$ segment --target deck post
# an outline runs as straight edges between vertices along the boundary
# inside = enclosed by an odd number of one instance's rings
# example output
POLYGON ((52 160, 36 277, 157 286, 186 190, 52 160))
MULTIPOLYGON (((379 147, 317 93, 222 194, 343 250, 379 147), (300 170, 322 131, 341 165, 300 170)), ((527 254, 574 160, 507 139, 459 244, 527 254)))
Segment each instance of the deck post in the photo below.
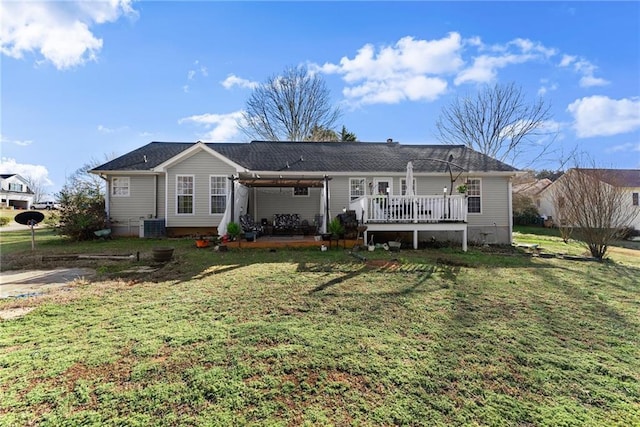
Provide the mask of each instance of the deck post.
POLYGON ((463 229, 462 244, 462 248, 463 252, 467 252, 467 227, 464 227, 463 229))
POLYGON ((417 250, 418 248, 418 231, 419 230, 415 229, 413 231, 413 246, 414 250, 417 250))

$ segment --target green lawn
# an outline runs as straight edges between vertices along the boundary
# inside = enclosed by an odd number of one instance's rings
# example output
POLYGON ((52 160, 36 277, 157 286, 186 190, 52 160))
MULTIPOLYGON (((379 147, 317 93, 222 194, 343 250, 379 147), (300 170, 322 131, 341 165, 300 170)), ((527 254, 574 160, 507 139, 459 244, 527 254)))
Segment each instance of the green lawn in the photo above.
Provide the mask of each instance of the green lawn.
MULTIPOLYGON (((602 263, 536 258, 508 248, 485 250, 473 247, 466 255, 455 249, 362 253, 370 259, 366 263, 342 250, 235 250, 225 253, 196 249, 190 240, 165 241, 176 248, 174 260, 156 273, 125 276, 123 263, 101 265, 96 282, 79 281, 72 291, 33 300, 0 300, 0 307, 33 306, 37 308, 22 319, 0 322, 0 425, 167 425, 315 425, 623 426, 640 425, 640 258, 635 250, 612 251, 611 260, 602 263)), ((43 234, 35 255, 30 254, 28 242, 12 241, 2 260, 19 266, 19 260, 44 254, 76 251, 112 253, 140 250, 144 257, 155 242, 119 239, 74 246, 43 234)), ((564 244, 553 237, 519 233, 516 238, 554 250, 564 244)))

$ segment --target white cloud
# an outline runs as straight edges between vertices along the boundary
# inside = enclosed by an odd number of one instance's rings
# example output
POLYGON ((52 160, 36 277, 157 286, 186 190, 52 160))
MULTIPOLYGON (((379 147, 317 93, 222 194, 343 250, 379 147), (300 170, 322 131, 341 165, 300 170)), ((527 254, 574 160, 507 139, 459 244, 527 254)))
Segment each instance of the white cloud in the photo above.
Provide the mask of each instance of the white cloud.
POLYGON ((238 77, 232 74, 225 79, 225 80, 221 82, 222 86, 227 89, 230 89, 235 86, 238 86, 242 88, 253 89, 257 87, 259 83, 238 77))
POLYGON ((97 129, 99 133, 110 134, 120 132, 128 130, 128 126, 123 126, 116 128, 109 128, 105 126, 101 125, 98 125, 97 129))
POLYGON ((556 54, 556 50, 552 48, 548 48, 541 44, 525 39, 518 38, 501 45, 494 45, 487 48, 481 45, 479 40, 475 40, 475 44, 480 46, 480 51, 489 51, 489 53, 474 57, 472 65, 464 69, 458 74, 454 80, 454 85, 460 85, 466 83, 488 83, 496 79, 498 70, 514 64, 522 64, 528 62, 544 60, 556 54))
POLYGON ((539 96, 544 96, 547 92, 552 91, 554 91, 558 89, 558 85, 545 79, 541 79, 541 86, 538 90, 538 92, 537 92, 539 96))
POLYGON ((608 136, 626 133, 640 129, 640 98, 626 98, 618 100, 612 99, 605 96, 592 96, 579 99, 570 104, 567 109, 573 115, 575 122, 573 126, 578 137, 582 138, 600 136, 608 136))
POLYGON ((559 66, 565 68, 572 67, 574 71, 581 76, 579 83, 580 86, 586 88, 591 87, 608 85, 610 83, 605 79, 593 76, 598 68, 590 62, 582 58, 576 56, 564 55, 560 61, 559 66))
POLYGON ((15 159, 3 157, 0 160, 0 173, 5 174, 18 174, 24 178, 29 178, 45 186, 49 186, 54 185, 48 176, 49 172, 45 166, 39 165, 25 164, 17 163, 15 159))
POLYGON ((579 83, 581 87, 585 87, 604 86, 609 84, 609 81, 606 80, 602 78, 597 78, 592 75, 586 75, 582 77, 581 78, 579 82, 579 83))
POLYGON ((221 142, 238 141, 236 137, 241 133, 237 123, 243 119, 242 110, 228 114, 214 114, 208 113, 200 115, 195 115, 183 118, 178 121, 179 124, 188 123, 193 123, 203 127, 207 132, 201 135, 203 140, 217 142, 221 142))
POLYGON ((435 40, 418 40, 411 37, 400 38, 395 44, 377 49, 372 45, 368 44, 359 49, 353 58, 343 57, 338 64, 326 63, 322 65, 311 65, 309 69, 328 74, 340 74, 345 82, 350 85, 342 91, 350 104, 396 103, 405 100, 435 100, 447 90, 447 82, 440 75, 454 73, 464 64, 461 57, 462 43, 460 35, 454 32, 441 39, 435 40))
POLYGON ((7 143, 16 145, 21 146, 28 146, 30 145, 34 142, 30 140, 18 140, 10 139, 0 134, 0 143, 4 144, 7 143))
POLYGON ((91 26, 117 21, 123 14, 133 18, 137 13, 132 9, 130 0, 112 0, 108 2, 29 2, 0 2, 0 53, 20 60, 27 53, 38 53, 43 57, 36 62, 50 61, 59 70, 71 68, 95 60, 103 45, 103 40, 95 36, 91 30, 91 26))
POLYGON ((606 149, 605 151, 609 153, 624 152, 640 152, 640 142, 636 142, 634 143, 628 143, 612 146, 606 149))

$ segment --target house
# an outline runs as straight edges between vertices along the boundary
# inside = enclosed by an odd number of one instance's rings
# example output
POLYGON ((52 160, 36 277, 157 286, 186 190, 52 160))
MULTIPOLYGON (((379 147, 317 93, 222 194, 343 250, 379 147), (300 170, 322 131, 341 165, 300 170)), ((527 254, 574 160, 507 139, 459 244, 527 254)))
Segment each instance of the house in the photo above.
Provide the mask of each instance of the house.
POLYGON ((556 181, 540 192, 540 214, 553 219, 557 218, 554 203, 554 192, 558 183, 568 174, 576 173, 577 170, 590 174, 605 183, 612 186, 620 188, 624 191, 625 208, 629 214, 628 217, 635 217, 630 226, 637 230, 640 230, 640 169, 608 169, 572 168, 556 181))
POLYGON ((0 206, 5 207, 12 207, 15 209, 29 209, 33 202, 34 196, 34 192, 29 188, 28 183, 24 178, 17 174, 0 174, 0 206))
POLYGON ((198 143, 172 142, 152 142, 91 170, 106 180, 107 193, 106 204, 114 235, 150 236, 159 233, 175 236, 206 232, 225 234, 227 223, 247 214, 271 228, 275 214, 297 214, 302 221, 326 232, 328 221, 344 211, 352 211, 367 228, 367 233, 401 233, 413 240, 414 248, 420 240, 445 239, 460 242, 466 250, 467 240, 490 243, 511 243, 511 180, 518 172, 515 168, 461 145, 405 145, 388 141, 383 143, 347 142, 296 142, 198 143), (459 194, 455 189, 466 182, 466 194, 459 194), (412 166, 413 179, 407 180, 409 162, 412 166))
POLYGON ((514 195, 519 195, 526 197, 532 201, 536 208, 540 209, 542 201, 541 192, 553 183, 549 178, 538 179, 534 179, 521 182, 513 182, 513 191, 514 195))

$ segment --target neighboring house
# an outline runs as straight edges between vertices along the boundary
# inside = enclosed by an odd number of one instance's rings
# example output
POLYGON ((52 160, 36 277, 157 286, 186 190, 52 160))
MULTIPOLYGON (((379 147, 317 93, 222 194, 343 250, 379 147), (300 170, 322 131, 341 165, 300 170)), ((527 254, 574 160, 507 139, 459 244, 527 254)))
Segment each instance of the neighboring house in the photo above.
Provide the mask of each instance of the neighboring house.
POLYGON ((24 178, 17 174, 0 174, 0 206, 5 207, 12 207, 16 209, 29 209, 34 200, 34 193, 29 187, 27 182, 24 178))
MULTIPOLYGON (((625 200, 625 209, 637 212, 634 222, 630 226, 640 231, 640 169, 594 169, 582 168, 579 170, 588 173, 593 171, 595 176, 601 177, 602 181, 610 185, 621 188, 626 193, 625 200)), ((556 220, 556 214, 554 204, 554 193, 555 183, 563 179, 561 176, 557 181, 545 188, 540 194, 541 199, 540 210, 540 214, 556 220)), ((570 169, 566 174, 574 173, 577 169, 570 169)))
POLYGON ((459 241, 466 250, 467 241, 509 244, 512 235, 511 180, 519 172, 509 165, 460 145, 404 145, 396 143, 330 142, 294 142, 197 143, 152 142, 90 171, 103 177, 107 185, 107 211, 114 235, 153 235, 152 229, 163 228, 169 236, 193 234, 205 231, 224 234, 229 220, 238 221, 239 215, 248 213, 259 222, 271 225, 275 214, 299 214, 301 218, 325 231, 329 220, 346 210, 356 211, 357 218, 368 226, 367 233, 398 232, 413 239, 414 245, 434 238, 459 241), (407 188, 407 164, 413 163, 413 196, 404 194, 407 188), (451 190, 463 183, 467 184, 466 196, 451 190))
POLYGON ((541 179, 534 179, 530 181, 517 183, 513 183, 513 191, 514 195, 519 194, 530 198, 536 207, 536 208, 540 209, 542 201, 541 193, 550 185, 553 184, 551 180, 547 178, 541 179))

